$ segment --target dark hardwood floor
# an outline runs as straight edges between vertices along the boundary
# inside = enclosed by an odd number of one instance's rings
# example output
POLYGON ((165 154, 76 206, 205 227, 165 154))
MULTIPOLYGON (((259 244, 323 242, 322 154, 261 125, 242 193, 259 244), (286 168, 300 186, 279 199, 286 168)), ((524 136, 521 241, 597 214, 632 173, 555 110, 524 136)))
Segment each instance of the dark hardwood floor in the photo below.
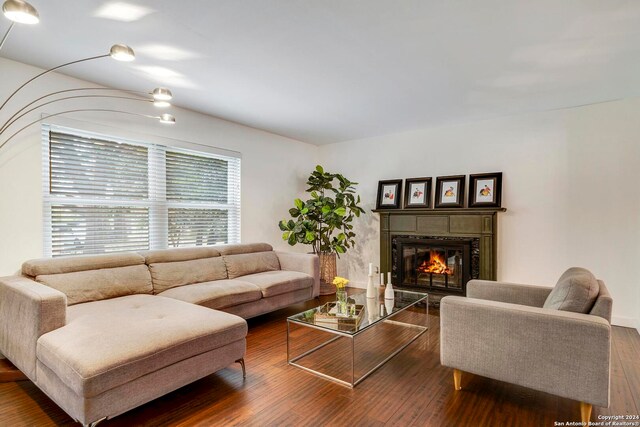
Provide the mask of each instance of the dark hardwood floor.
MULTIPOLYGON (((454 392, 451 370, 439 365, 439 319, 437 309, 429 309, 430 330, 352 390, 325 380, 286 364, 286 316, 317 305, 317 300, 249 320, 248 350, 246 358, 248 377, 243 381, 239 365, 232 366, 129 412, 100 424, 104 426, 206 426, 229 425, 272 426, 553 426, 555 421, 579 421, 579 406, 577 402, 469 374, 463 376, 462 391, 454 392)), ((598 415, 635 415, 640 413, 640 337, 635 329, 613 327, 611 402, 610 408, 594 408, 591 421, 598 421, 598 415)), ((56 426, 77 425, 59 408, 29 381, 0 383, 0 426, 56 426)))

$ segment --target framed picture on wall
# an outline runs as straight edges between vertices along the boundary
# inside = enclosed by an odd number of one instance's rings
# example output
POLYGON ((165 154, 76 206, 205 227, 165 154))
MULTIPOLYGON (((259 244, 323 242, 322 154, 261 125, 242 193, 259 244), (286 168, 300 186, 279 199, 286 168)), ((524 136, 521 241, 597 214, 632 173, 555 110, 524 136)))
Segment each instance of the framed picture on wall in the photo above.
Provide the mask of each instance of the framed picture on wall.
POLYGON ((400 204, 402 189, 402 179, 393 180, 379 181, 376 209, 396 209, 400 208, 400 204))
POLYGON ((469 207, 501 207, 501 198, 502 176, 501 172, 492 173, 474 174, 470 175, 469 190, 469 199, 468 203, 469 207))
POLYGON ((437 177, 436 181, 435 202, 435 208, 462 208, 464 203, 464 196, 466 179, 466 175, 453 176, 437 177))
POLYGON ((405 181, 405 187, 404 208, 429 208, 431 203, 431 178, 407 178, 405 181))

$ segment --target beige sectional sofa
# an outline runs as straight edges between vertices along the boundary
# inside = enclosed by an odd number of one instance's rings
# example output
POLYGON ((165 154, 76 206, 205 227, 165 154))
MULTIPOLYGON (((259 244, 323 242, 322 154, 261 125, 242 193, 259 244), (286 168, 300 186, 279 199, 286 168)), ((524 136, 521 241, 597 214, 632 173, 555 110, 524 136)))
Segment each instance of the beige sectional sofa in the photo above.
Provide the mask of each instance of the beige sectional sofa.
POLYGON ((319 292, 319 263, 315 255, 275 252, 269 244, 260 243, 102 255, 33 260, 23 263, 22 276, 0 278, 0 351, 73 418, 86 425, 113 417, 236 362, 241 362, 244 372, 247 326, 245 319, 316 297, 319 292))

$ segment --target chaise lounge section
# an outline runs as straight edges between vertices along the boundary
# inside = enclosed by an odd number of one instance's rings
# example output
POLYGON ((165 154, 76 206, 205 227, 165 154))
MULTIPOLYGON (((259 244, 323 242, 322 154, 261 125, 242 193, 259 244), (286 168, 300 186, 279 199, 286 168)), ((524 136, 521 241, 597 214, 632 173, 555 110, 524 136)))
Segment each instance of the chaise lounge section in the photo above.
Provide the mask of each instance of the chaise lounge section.
POLYGON ((0 278, 0 351, 42 390, 72 417, 86 426, 111 418, 239 361, 244 369, 247 327, 246 319, 319 295, 319 268, 317 256, 275 252, 269 244, 255 244, 235 245, 34 260, 24 263, 21 276, 0 278))

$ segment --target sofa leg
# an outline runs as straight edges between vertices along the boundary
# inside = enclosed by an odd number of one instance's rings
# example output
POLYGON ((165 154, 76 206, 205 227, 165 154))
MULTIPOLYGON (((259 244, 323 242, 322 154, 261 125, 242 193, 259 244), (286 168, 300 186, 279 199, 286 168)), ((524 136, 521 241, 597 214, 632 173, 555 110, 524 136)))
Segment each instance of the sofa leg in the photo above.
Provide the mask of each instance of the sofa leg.
POLYGON ((462 371, 458 370, 459 369, 455 369, 453 370, 454 386, 455 390, 459 391, 460 389, 461 391, 461 381, 462 371))
POLYGON ((107 417, 105 417, 103 418, 98 420, 91 423, 85 424, 82 425, 85 427, 94 427, 96 426, 103 421, 107 419, 107 417))
POLYGON ((581 422, 582 420, 583 425, 588 425, 589 421, 590 421, 592 409, 592 405, 584 402, 580 402, 581 422))
POLYGON ((242 358, 238 360, 235 362, 238 363, 242 366, 243 379, 246 379, 246 370, 244 358, 242 358))

